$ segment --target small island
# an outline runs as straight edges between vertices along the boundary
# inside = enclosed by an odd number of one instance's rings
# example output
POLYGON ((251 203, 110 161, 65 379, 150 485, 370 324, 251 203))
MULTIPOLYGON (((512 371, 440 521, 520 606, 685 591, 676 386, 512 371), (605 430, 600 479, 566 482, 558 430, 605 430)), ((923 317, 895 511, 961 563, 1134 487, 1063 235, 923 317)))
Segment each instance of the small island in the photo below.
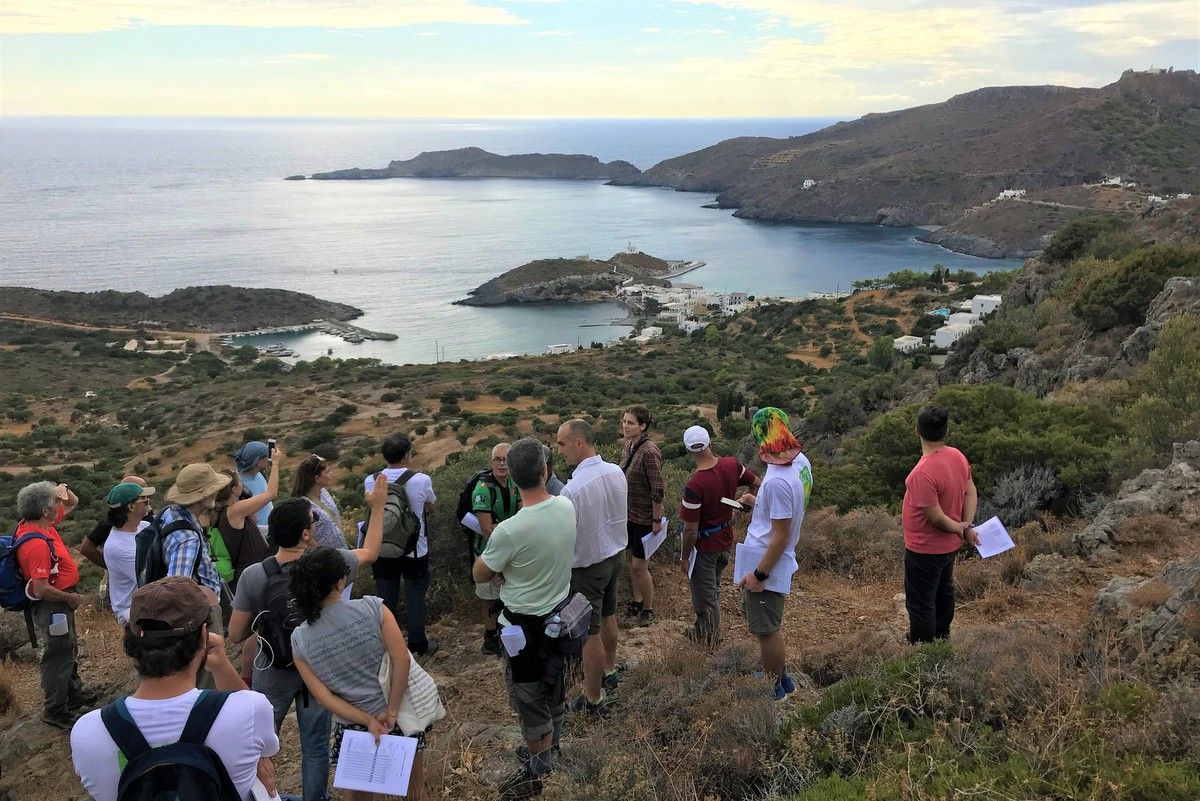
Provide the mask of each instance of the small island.
MULTIPOLYGON (((403 177, 420 178, 526 178, 584 180, 611 180, 639 174, 638 168, 626 161, 601 162, 596 156, 577 154, 532 154, 498 155, 474 146, 454 150, 423 152, 410 160, 392 160, 387 167, 375 169, 352 168, 312 174, 313 180, 374 180, 403 177)), ((289 176, 286 180, 300 180, 303 176, 289 176)))
POLYGON ((701 266, 701 262, 668 261, 637 251, 623 251, 605 260, 592 259, 586 256, 534 260, 506 272, 469 291, 469 297, 455 303, 468 306, 491 306, 526 303, 583 303, 610 302, 618 299, 618 287, 633 282, 670 287, 670 279, 701 266))

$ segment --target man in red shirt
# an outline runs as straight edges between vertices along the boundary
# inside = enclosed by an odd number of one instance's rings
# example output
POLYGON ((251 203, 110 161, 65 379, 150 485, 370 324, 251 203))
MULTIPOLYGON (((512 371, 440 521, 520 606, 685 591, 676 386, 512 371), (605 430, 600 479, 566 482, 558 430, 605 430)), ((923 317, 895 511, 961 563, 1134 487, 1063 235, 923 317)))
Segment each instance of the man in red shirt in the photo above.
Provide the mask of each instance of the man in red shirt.
MULTIPOLYGON (((685 527, 682 539, 682 570, 686 576, 692 550, 696 549, 696 560, 690 579, 691 594, 696 621, 686 635, 695 642, 715 646, 720 640, 719 586, 722 573, 729 561, 729 552, 733 546, 732 507, 722 502, 723 497, 734 501, 738 486, 756 488, 759 482, 758 477, 731 457, 716 457, 711 450, 711 440, 707 430, 698 425, 688 428, 684 435, 685 447, 696 465, 696 471, 685 485, 680 512, 685 527)), ((743 501, 752 505, 753 495, 743 501)))
POLYGON ((921 442, 922 456, 907 478, 902 513, 905 547, 905 595, 910 624, 909 642, 922 643, 948 637, 954 613, 953 567, 955 559, 964 539, 978 546, 979 539, 972 526, 977 504, 977 494, 969 463, 962 452, 945 444, 948 427, 948 414, 944 408, 927 406, 918 411, 917 434, 921 442))
POLYGON ((32 601, 30 610, 41 648, 40 669, 44 700, 43 723, 68 731, 77 719, 73 710, 92 705, 97 697, 95 693, 84 689, 78 673, 77 646, 74 612, 85 600, 73 590, 79 582, 79 570, 69 550, 56 529, 56 525, 78 505, 80 499, 63 484, 42 481, 24 487, 17 495, 17 505, 21 520, 15 532, 14 542, 18 542, 17 559, 22 574, 28 582, 26 591, 32 601))

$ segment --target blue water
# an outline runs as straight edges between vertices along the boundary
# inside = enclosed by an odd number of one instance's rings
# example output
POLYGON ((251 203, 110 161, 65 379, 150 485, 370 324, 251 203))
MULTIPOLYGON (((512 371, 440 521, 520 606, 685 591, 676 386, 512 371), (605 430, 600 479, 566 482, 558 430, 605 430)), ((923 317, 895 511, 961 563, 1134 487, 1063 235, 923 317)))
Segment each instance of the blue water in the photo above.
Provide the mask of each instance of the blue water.
POLYGON ((477 309, 451 305, 470 289, 497 274, 535 258, 583 255, 605 258, 630 245, 662 258, 706 261, 707 266, 682 279, 712 288, 791 296, 848 287, 852 280, 937 263, 980 270, 1008 267, 1015 263, 966 257, 914 241, 915 230, 867 226, 785 225, 738 220, 729 211, 702 209, 710 195, 567 181, 398 179, 363 182, 284 182, 283 176, 352 166, 375 167, 428 150, 476 145, 500 153, 541 152, 590 153, 606 161, 622 157, 640 167, 735 136, 803 134, 831 122, 824 119, 618 120, 297 120, 86 118, 0 118, 0 283, 55 289, 126 289, 161 294, 186 285, 217 284, 294 289, 363 308, 362 327, 397 333, 401 340, 353 345, 319 334, 277 337, 308 357, 333 349, 336 356, 374 356, 393 363, 434 361, 436 342, 446 360, 502 352, 542 352, 547 344, 602 341, 628 333, 628 328, 596 325, 624 316, 615 304, 477 309))

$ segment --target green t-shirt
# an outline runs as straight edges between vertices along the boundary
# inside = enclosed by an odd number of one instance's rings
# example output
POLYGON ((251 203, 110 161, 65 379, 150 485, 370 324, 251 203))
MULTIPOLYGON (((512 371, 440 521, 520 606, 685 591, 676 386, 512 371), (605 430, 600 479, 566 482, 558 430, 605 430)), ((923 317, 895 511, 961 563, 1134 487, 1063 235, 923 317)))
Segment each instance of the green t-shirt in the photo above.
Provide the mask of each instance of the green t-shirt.
MULTIPOLYGON (((507 485, 505 489, 500 488, 495 482, 494 476, 487 476, 477 481, 471 497, 471 510, 476 513, 482 512, 490 513, 493 527, 505 520, 514 516, 520 507, 520 497, 518 488, 510 476, 507 480, 507 485), (506 506, 505 501, 506 491, 508 496, 506 506)), ((481 534, 476 536, 475 551, 477 556, 483 553, 485 540, 481 534)))
POLYGON ((552 497, 545 501, 522 509, 514 516, 498 525, 488 540, 481 559, 492 570, 505 576, 499 593, 505 607, 518 614, 545 615, 567 596, 570 588, 571 569, 577 532, 575 508, 571 501, 563 497, 552 497))

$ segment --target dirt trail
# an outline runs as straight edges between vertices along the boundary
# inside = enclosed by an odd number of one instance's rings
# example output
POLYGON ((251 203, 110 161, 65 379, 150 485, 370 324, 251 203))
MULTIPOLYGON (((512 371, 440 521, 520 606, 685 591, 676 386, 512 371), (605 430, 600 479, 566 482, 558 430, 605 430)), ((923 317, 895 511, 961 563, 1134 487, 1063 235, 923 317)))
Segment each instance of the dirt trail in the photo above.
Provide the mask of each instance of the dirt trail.
POLYGON ((135 333, 139 330, 144 330, 148 333, 153 333, 156 337, 165 337, 193 339, 202 350, 211 350, 212 338, 220 335, 209 332, 191 331, 174 331, 159 329, 140 329, 112 326, 98 326, 16 315, 8 313, 0 313, 0 319, 3 319, 40 325, 86 331, 106 331, 135 333))

